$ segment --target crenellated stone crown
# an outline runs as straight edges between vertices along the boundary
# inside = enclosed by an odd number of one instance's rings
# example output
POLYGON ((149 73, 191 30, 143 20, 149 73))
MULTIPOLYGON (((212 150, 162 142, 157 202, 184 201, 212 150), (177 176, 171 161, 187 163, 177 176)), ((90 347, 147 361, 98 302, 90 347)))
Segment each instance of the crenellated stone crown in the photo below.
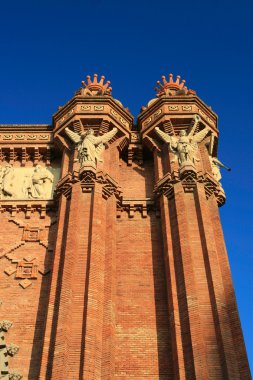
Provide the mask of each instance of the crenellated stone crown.
POLYGON ((189 89, 185 86, 185 80, 180 81, 181 77, 179 75, 176 77, 176 81, 173 80, 173 74, 169 74, 169 81, 167 81, 165 76, 162 76, 162 84, 160 81, 156 81, 159 87, 155 87, 157 94, 156 96, 159 97, 163 95, 172 95, 170 96, 177 95, 194 95, 197 93, 193 90, 189 89))
POLYGON ((84 88, 81 88, 80 90, 82 94, 94 96, 95 95, 111 95, 112 87, 109 87, 110 83, 110 81, 106 81, 104 84, 105 76, 101 76, 99 82, 98 79, 98 75, 96 74, 95 73, 92 80, 90 75, 86 75, 87 81, 87 83, 84 81, 81 82, 84 88))

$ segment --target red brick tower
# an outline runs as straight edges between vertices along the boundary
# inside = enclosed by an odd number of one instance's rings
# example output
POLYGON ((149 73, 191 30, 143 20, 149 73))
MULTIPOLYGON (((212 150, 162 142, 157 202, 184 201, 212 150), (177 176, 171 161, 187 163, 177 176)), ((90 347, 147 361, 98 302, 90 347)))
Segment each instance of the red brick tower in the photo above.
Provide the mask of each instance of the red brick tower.
POLYGON ((224 165, 217 159, 217 115, 199 99, 195 92, 186 88, 183 81, 163 78, 163 83, 158 82, 157 97, 143 107, 135 125, 131 114, 120 102, 112 97, 109 83, 94 76, 93 80, 89 77, 74 97, 53 115, 53 125, 0 125, 1 152, 1 219, 2 225, 0 261, 1 290, 0 353, 0 373, 5 379, 90 380, 117 380, 236 379, 246 380, 251 379, 237 309, 218 209, 226 200, 220 181, 219 167, 224 165))

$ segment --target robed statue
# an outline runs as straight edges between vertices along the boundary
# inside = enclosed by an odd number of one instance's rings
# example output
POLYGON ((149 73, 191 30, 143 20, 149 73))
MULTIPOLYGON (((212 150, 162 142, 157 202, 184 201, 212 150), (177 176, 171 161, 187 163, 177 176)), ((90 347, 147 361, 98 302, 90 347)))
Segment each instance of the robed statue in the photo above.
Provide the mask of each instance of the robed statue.
POLYGON ((213 157, 209 156, 210 161, 211 165, 212 173, 216 181, 220 182, 221 178, 222 178, 220 170, 220 167, 224 168, 228 171, 231 171, 231 168, 228 167, 221 162, 217 157, 213 157))
POLYGON ((74 143, 78 144, 77 148, 78 150, 78 160, 82 168, 87 162, 93 162, 96 166, 97 162, 102 162, 101 155, 105 147, 105 144, 111 140, 116 134, 118 130, 116 127, 110 131, 101 136, 94 136, 94 130, 90 128, 85 132, 79 134, 72 131, 66 126, 65 131, 68 136, 74 143))
POLYGON ((201 131, 194 134, 194 133, 199 122, 201 118, 197 115, 194 116, 195 121, 191 131, 187 134, 186 130, 181 130, 178 136, 174 135, 172 136, 162 131, 157 127, 155 128, 156 132, 163 141, 169 144, 169 150, 177 156, 179 165, 180 167, 187 163, 195 164, 195 161, 199 161, 196 156, 198 147, 198 143, 199 143, 203 140, 210 130, 207 126, 201 131))

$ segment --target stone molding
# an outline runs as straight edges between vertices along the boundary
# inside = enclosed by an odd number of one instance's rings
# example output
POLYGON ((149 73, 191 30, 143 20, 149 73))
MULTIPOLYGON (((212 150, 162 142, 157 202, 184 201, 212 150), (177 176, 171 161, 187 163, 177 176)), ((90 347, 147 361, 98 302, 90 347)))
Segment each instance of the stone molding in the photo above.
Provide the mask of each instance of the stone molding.
POLYGON ((23 212, 25 213, 25 218, 29 220, 34 212, 39 212, 40 218, 43 219, 46 217, 47 212, 52 210, 55 211, 56 209, 56 205, 54 201, 54 200, 45 201, 43 200, 30 200, 22 201, 7 199, 3 200, 1 200, 0 205, 0 212, 5 212, 10 213, 12 217, 15 217, 18 213, 23 212))

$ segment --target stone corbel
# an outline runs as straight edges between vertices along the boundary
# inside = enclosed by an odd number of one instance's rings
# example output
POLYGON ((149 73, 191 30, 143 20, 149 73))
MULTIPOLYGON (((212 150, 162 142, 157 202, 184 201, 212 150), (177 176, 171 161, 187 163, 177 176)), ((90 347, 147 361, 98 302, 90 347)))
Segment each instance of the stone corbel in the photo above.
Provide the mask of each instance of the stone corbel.
POLYGON ((148 136, 145 136, 143 140, 144 143, 151 152, 153 152, 155 150, 160 153, 161 151, 161 150, 156 141, 152 138, 148 136))
POLYGON ((95 186, 96 182, 103 185, 103 190, 102 194, 105 199, 107 199, 114 194, 118 199, 120 196, 121 190, 116 181, 106 173, 105 175, 102 171, 96 172, 96 169, 92 166, 87 166, 87 165, 80 169, 79 173, 77 172, 69 173, 58 182, 56 189, 56 199, 62 194, 68 199, 71 197, 72 187, 74 183, 79 182, 83 192, 88 193, 92 192, 95 186))
POLYGON ((224 191, 219 182, 215 181, 212 176, 208 173, 196 172, 195 166, 187 165, 180 168, 179 172, 175 171, 171 173, 168 172, 162 179, 157 182, 154 189, 154 193, 157 198, 163 194, 170 199, 174 196, 174 188, 175 184, 181 181, 184 191, 187 193, 195 191, 198 183, 203 183, 204 185, 206 197, 207 199, 213 194, 216 198, 219 207, 224 204, 226 199, 224 191))
POLYGON ((127 212, 129 218, 134 218, 137 212, 141 213, 142 218, 147 218, 148 214, 148 211, 155 210, 156 210, 156 206, 154 200, 150 198, 142 199, 125 199, 123 198, 117 205, 117 218, 120 218, 123 211, 127 212))
POLYGON ((85 166, 80 169, 79 175, 82 192, 87 193, 93 192, 92 191, 95 185, 96 179, 96 169, 92 166, 85 166))

